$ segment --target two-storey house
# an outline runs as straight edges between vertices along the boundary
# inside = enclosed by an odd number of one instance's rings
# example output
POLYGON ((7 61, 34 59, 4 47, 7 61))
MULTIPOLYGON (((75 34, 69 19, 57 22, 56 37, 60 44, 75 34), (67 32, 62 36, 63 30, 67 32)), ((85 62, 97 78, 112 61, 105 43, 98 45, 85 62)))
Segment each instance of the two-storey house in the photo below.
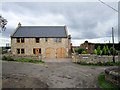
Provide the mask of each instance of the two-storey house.
POLYGON ((42 55, 42 58, 62 58, 69 57, 70 52, 71 48, 71 39, 70 35, 68 35, 66 26, 21 26, 20 22, 18 25, 18 26, 15 31, 11 36, 11 51, 13 55, 22 56, 37 56, 42 55))

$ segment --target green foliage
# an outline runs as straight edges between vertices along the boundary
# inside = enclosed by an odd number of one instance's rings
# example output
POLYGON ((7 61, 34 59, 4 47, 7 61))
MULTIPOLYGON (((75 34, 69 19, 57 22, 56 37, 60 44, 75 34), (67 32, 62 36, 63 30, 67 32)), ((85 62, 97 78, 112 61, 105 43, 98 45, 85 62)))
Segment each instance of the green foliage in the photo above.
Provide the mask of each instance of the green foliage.
POLYGON ((101 51, 100 46, 100 44, 97 48, 97 55, 100 55, 100 49, 101 51))
POLYGON ((82 51, 82 54, 86 54, 86 51, 82 51))
MULTIPOLYGON (((107 45, 103 45, 105 46, 101 49, 103 50, 101 50, 100 44, 97 48, 97 51, 96 48, 93 52, 94 54, 99 55, 113 55, 113 48, 112 46, 109 50, 109 48, 107 45)), ((114 54, 117 55, 118 54, 116 50, 114 50, 114 54)))
POLYGON ((110 51, 107 45, 106 46, 106 54, 109 55, 110 55, 110 51))
MULTIPOLYGON (((113 55, 113 47, 111 47, 110 50, 110 54, 113 55)), ((114 55, 118 55, 117 51, 114 49, 114 55)))
POLYGON ((84 51, 86 50, 82 48, 80 48, 75 51, 79 54, 80 54, 84 51))
POLYGON ((102 50, 100 50, 100 55, 102 55, 102 50))
POLYGON ((105 76, 102 72, 98 77, 98 83, 100 87, 105 89, 106 90, 119 90, 120 87, 113 84, 105 80, 105 76))
POLYGON ((20 62, 24 62, 37 63, 44 63, 44 61, 40 60, 35 60, 27 58, 20 58, 15 61, 20 62))
POLYGON ((103 55, 106 55, 106 47, 104 46, 102 50, 103 51, 103 55))
POLYGON ((27 58, 20 58, 15 60, 10 56, 3 56, 2 59, 3 60, 7 61, 11 61, 24 62, 37 63, 44 63, 44 61, 40 60, 35 60, 27 58))
POLYGON ((3 55, 2 60, 9 61, 14 61, 14 59, 10 56, 4 56, 3 55))
POLYGON ((113 47, 110 47, 110 53, 112 56, 113 52, 113 47))
POLYGON ((97 51, 98 50, 94 49, 93 53, 97 55, 97 51))
POLYGON ((7 57, 6 56, 2 56, 2 60, 7 60, 7 57))

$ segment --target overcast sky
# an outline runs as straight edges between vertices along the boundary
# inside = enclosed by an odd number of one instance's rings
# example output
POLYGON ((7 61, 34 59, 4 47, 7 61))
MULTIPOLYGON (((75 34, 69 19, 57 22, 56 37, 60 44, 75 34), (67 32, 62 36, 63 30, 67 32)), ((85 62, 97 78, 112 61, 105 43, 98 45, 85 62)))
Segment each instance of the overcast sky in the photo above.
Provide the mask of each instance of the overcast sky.
MULTIPOLYGON (((2 37, 0 34, 0 40, 3 40, 3 42, 0 42, 0 46, 5 45, 5 43, 10 43, 10 35, 15 31, 15 27, 16 29, 18 23, 21 22, 22 26, 43 26, 50 25, 61 26, 66 25, 68 30, 68 33, 71 34, 72 38, 72 41, 73 45, 79 45, 85 41, 86 40, 90 41, 88 42, 98 43, 102 43, 112 41, 111 35, 112 31, 112 27, 114 27, 115 38, 115 42, 118 42, 118 13, 112 9, 103 4, 99 2, 58 2, 60 3, 54 2, 13 2, 5 2, 1 4, 0 5, 2 5, 2 10, 1 8, 0 12, 2 12, 2 16, 7 19, 8 23, 6 27, 7 27, 6 31, 2 33, 2 37)), ((116 2, 106 2, 106 4, 110 5, 116 9, 118 10, 118 3, 116 2)), ((95 0, 97 1, 99 0, 95 0)))

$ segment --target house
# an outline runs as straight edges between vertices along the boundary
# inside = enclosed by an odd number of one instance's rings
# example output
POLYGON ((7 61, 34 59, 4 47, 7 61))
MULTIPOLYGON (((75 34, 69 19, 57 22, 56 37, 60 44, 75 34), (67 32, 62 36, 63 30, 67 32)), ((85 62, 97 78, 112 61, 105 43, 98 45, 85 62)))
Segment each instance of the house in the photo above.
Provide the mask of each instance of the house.
POLYGON ((15 31, 11 36, 11 51, 13 55, 20 56, 37 56, 42 55, 42 58, 64 58, 69 57, 71 48, 71 37, 72 36, 68 35, 67 31, 67 27, 65 26, 21 26, 20 22, 18 25, 18 26, 15 31))
POLYGON ((87 54, 92 54, 95 46, 94 43, 91 43, 87 41, 86 41, 80 45, 80 49, 81 48, 85 49, 87 54))

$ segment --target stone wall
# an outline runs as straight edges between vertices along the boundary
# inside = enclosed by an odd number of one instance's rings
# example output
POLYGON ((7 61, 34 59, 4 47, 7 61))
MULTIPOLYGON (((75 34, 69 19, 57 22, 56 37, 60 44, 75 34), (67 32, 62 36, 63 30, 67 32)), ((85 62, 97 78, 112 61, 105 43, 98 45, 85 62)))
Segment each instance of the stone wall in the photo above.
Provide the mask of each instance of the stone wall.
MULTIPOLYGON (((100 63, 108 62, 112 62, 113 60, 113 56, 104 56, 94 55, 86 54, 82 54, 76 55, 78 54, 72 54, 72 58, 73 62, 77 62, 75 63, 80 62, 93 63, 97 63, 102 62, 100 63)), ((118 61, 118 56, 115 56, 115 61, 118 61)))
POLYGON ((35 38, 25 38, 25 42, 23 43, 18 43, 16 42, 16 38, 12 38, 11 41, 11 51, 13 55, 17 55, 17 51, 16 53, 17 48, 24 48, 25 50, 25 54, 24 54, 20 56, 25 56, 26 55, 27 56, 34 55, 33 52, 33 48, 41 48, 41 53, 43 58, 45 58, 46 55, 45 50, 46 52, 46 48, 50 48, 54 49, 55 54, 56 53, 56 49, 59 48, 65 48, 66 53, 65 54, 66 57, 70 56, 68 54, 68 50, 69 52, 71 41, 70 43, 68 38, 62 38, 62 42, 54 42, 54 38, 48 38, 48 40, 46 43, 45 38, 40 38, 40 43, 36 43, 35 40, 35 38))
POLYGON ((117 85, 120 85, 120 67, 108 67, 110 68, 105 69, 105 79, 110 82, 117 85))

